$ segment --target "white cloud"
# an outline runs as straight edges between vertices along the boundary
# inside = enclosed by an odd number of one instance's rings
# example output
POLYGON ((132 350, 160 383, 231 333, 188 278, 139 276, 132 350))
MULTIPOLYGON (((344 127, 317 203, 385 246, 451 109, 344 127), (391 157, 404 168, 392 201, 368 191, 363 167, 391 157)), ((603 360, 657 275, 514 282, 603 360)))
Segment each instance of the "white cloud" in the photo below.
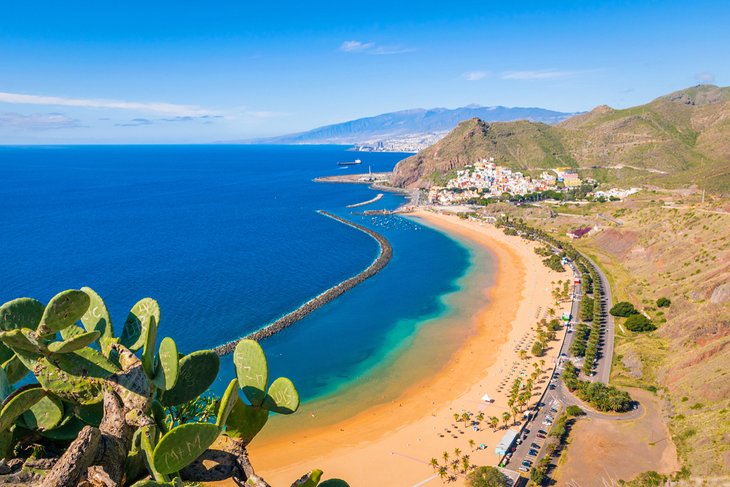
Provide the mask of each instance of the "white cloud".
POLYGON ((78 120, 70 118, 63 114, 57 113, 36 114, 0 113, 0 127, 19 129, 42 130, 69 128, 73 128, 81 126, 78 120))
POLYGON ((0 92, 0 103, 79 107, 86 108, 97 108, 131 110, 178 116, 198 116, 215 114, 217 112, 193 105, 185 105, 157 102, 141 102, 99 99, 87 99, 12 93, 0 92))
POLYGON ((343 41, 339 48, 339 51, 350 53, 363 53, 371 55, 386 55, 406 53, 414 51, 414 49, 401 46, 380 46, 373 42, 365 42, 353 40, 343 41))
POLYGON ((467 80, 468 81, 477 81, 485 78, 489 76, 490 73, 486 71, 470 71, 472 72, 467 72, 462 74, 463 79, 467 80))
POLYGON ((338 50, 345 52, 360 52, 368 50, 374 47, 376 45, 372 42, 364 42, 353 40, 349 40, 343 42, 338 50))
POLYGON ((508 80, 533 80, 556 79, 571 77, 579 73, 575 71, 544 70, 523 70, 521 71, 509 71, 503 72, 500 76, 501 79, 508 80))

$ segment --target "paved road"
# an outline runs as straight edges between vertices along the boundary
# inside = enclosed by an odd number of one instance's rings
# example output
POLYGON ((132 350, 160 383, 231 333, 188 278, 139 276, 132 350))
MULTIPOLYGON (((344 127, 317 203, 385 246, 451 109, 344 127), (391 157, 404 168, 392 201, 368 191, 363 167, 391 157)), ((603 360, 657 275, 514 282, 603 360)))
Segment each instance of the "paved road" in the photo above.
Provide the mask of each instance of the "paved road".
MULTIPOLYGON (((611 370, 614 348, 614 336, 615 330, 614 317, 608 312, 613 305, 613 298, 609 282, 603 271, 588 257, 582 254, 585 259, 594 267, 601 282, 602 295, 600 299, 603 299, 605 327, 603 337, 603 345, 599 357, 595 375, 590 378, 590 380, 596 380, 608 385, 611 370)), ((594 298, 596 296, 594 291, 594 298)))

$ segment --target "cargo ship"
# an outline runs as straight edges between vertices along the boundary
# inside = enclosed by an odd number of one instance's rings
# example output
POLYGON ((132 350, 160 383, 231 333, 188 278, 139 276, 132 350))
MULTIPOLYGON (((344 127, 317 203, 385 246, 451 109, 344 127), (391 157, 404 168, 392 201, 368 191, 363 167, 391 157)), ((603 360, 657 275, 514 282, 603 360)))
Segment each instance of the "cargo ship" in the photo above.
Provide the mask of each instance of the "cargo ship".
POLYGON ((356 161, 346 162, 338 162, 337 164, 340 166, 345 166, 358 165, 362 163, 363 162, 359 159, 354 160, 356 161))

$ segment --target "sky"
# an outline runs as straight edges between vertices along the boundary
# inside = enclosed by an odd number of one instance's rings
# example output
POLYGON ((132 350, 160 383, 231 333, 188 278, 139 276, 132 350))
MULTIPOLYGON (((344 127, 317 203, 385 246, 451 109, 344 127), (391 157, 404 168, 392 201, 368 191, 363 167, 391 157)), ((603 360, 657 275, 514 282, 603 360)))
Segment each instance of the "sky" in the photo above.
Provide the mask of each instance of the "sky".
POLYGON ((532 106, 570 112, 589 110, 602 103, 619 108, 645 103, 658 96, 699 83, 730 85, 730 1, 557 1, 357 2, 275 2, 159 0, 112 2, 39 0, 31 2, 3 2, 0 17, 0 144, 77 143, 199 143, 292 133, 328 124, 404 109, 479 105, 532 106))

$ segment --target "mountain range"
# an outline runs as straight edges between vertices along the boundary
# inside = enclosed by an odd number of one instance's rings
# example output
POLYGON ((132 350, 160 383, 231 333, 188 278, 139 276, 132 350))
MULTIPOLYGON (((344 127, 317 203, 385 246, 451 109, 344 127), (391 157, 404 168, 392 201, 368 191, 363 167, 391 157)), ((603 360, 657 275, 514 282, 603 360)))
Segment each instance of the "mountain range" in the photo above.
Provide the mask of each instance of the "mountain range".
POLYGON ((730 186, 730 87, 721 88, 713 85, 699 85, 660 97, 644 105, 623 109, 614 109, 604 105, 585 113, 573 116, 555 125, 531 121, 491 122, 475 118, 462 122, 451 132, 434 145, 400 162, 395 168, 391 183, 404 187, 427 187, 440 181, 443 176, 481 158, 494 157, 498 164, 525 171, 565 166, 579 169, 582 174, 601 180, 614 179, 628 183, 635 180, 660 182, 669 185, 692 183, 711 189, 727 191, 730 186))
POLYGON ((265 138, 235 141, 241 143, 297 144, 333 144, 374 145, 381 142, 405 137, 411 139, 425 138, 429 135, 444 135, 456 127, 459 122, 473 118, 494 122, 499 121, 528 120, 550 124, 557 123, 575 114, 554 111, 541 108, 530 108, 495 106, 487 107, 476 105, 453 109, 443 108, 403 110, 320 127, 304 132, 265 138))

